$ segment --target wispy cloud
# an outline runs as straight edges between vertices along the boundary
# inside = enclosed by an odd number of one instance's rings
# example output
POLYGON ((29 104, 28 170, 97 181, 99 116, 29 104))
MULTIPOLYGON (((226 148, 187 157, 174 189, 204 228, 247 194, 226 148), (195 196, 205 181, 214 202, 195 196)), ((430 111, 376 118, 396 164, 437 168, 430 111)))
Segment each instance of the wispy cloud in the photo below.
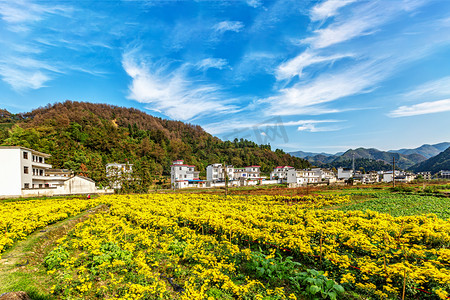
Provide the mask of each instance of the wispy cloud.
POLYGON ((395 110, 390 112, 389 115, 391 117, 404 117, 420 115, 427 114, 445 112, 450 111, 450 99, 445 99, 441 100, 428 102, 425 102, 409 106, 401 106, 395 110))
POLYGON ((450 76, 444 77, 436 80, 425 83, 417 87, 411 91, 403 94, 402 97, 406 99, 406 100, 411 99, 427 98, 436 97, 443 97, 450 96, 450 76))
MULTIPOLYGON (((308 44, 312 47, 317 49, 324 48, 350 40, 361 36, 373 34, 383 25, 393 20, 399 13, 415 9, 426 2, 422 1, 401 1, 393 3, 387 6, 385 1, 370 1, 360 5, 356 5, 352 12, 333 22, 325 28, 315 30, 313 36, 301 40, 304 44, 308 44)), ((326 11, 332 11, 332 6, 330 6, 326 11)), ((333 11, 334 15, 336 10, 333 11)))
MULTIPOLYGON (((240 118, 229 119, 227 120, 214 123, 210 123, 203 126, 206 131, 212 134, 218 134, 227 133, 235 131, 252 131, 256 128, 271 127, 284 126, 286 127, 299 126, 298 128, 305 126, 316 126, 317 124, 330 123, 335 123, 344 122, 344 120, 327 119, 319 120, 310 119, 282 122, 273 122, 275 121, 279 121, 279 119, 273 120, 275 118, 270 118, 269 120, 261 122, 259 119, 253 117, 244 121, 240 118)), ((319 129, 314 132, 323 131, 328 131, 319 129)))
POLYGON ((32 89, 38 89, 44 87, 46 82, 51 79, 44 73, 38 70, 34 70, 18 69, 11 66, 2 64, 0 62, 0 75, 4 81, 13 87, 14 89, 19 91, 31 88, 32 89))
POLYGON ((252 6, 250 7, 256 8, 262 5, 262 0, 246 0, 247 5, 252 6))
POLYGON ((59 5, 55 5, 49 6, 41 4, 37 4, 29 1, 19 0, 15 1, 0 1, 0 15, 3 20, 10 25, 30 23, 40 21, 48 15, 55 14, 67 13, 72 11, 71 7, 59 5))
POLYGON ((312 21, 317 21, 326 19, 335 16, 340 8, 350 4, 357 1, 358 0, 326 0, 316 5, 312 8, 310 13, 310 17, 312 21))
POLYGON ((132 82, 129 86, 129 93, 128 98, 135 100, 139 102, 149 104, 147 108, 160 112, 174 119, 185 120, 191 120, 206 113, 213 114, 233 113, 238 109, 229 103, 219 86, 196 81, 189 79, 185 73, 183 66, 174 69, 168 64, 160 63, 156 63, 146 60, 139 54, 137 50, 133 50, 123 54, 122 65, 127 74, 132 78, 132 82))
POLYGON ((387 70, 383 69, 378 63, 369 61, 349 68, 338 73, 325 73, 315 78, 308 82, 299 82, 292 87, 281 89, 279 94, 259 101, 262 103, 268 103, 271 109, 267 112, 272 115, 285 115, 308 114, 310 109, 314 109, 314 106, 336 100, 345 97, 371 91, 376 84, 387 75, 387 70))
POLYGON ((196 67, 200 70, 204 71, 210 68, 223 69, 228 66, 228 62, 226 59, 220 58, 206 58, 195 64, 196 67))
POLYGON ((331 63, 337 60, 348 57, 352 57, 352 54, 338 54, 326 56, 317 55, 315 52, 308 49, 294 58, 278 66, 276 73, 277 80, 282 80, 291 78, 297 76, 301 77, 304 68, 315 64, 322 63, 331 63))
POLYGON ((213 26, 213 29, 217 32, 221 34, 227 31, 238 32, 239 32, 244 28, 244 24, 242 22, 238 21, 221 21, 223 22, 218 23, 213 26))

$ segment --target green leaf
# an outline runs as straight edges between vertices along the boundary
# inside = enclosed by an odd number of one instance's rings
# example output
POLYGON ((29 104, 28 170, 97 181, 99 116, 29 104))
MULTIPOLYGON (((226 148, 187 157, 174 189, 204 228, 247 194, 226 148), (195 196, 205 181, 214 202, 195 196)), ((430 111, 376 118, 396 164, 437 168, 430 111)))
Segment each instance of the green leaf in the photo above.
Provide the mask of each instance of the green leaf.
POLYGON ((321 288, 315 285, 311 285, 309 288, 311 294, 315 294, 321 290, 321 288))
POLYGON ((337 294, 334 292, 329 292, 328 295, 329 296, 331 300, 336 300, 337 294))

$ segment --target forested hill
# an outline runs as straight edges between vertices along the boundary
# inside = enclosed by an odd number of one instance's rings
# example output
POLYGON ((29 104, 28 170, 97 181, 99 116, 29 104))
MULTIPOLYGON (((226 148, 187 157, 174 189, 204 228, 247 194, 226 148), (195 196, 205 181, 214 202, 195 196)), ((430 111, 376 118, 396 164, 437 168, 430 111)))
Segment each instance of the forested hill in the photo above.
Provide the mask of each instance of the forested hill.
POLYGON ((420 172, 427 171, 431 172, 433 174, 437 173, 441 170, 450 170, 450 148, 449 146, 446 150, 435 156, 412 167, 411 169, 416 172, 420 172))
POLYGON ((276 165, 291 165, 297 168, 309 167, 309 162, 285 153, 281 150, 270 151, 270 145, 259 145, 247 140, 222 141, 204 131, 200 126, 188 124, 178 121, 171 121, 151 116, 137 109, 81 102, 66 101, 34 110, 32 112, 15 115, 0 109, 0 144, 23 146, 51 154, 49 161, 56 168, 69 168, 78 173, 86 174, 97 181, 102 182, 105 176, 105 164, 112 162, 131 162, 148 176, 167 175, 170 171, 170 163, 176 159, 184 159, 186 163, 193 164, 204 174, 207 165, 213 163, 226 162, 235 166, 260 165, 263 172, 270 172, 276 165))

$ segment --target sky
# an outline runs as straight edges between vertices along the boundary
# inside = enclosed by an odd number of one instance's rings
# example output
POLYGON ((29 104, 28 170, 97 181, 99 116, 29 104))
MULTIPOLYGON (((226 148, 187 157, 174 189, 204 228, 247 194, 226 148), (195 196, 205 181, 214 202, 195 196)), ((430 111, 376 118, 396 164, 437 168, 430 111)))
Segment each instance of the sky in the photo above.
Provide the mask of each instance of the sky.
POLYGON ((35 108, 66 100, 94 102, 136 108, 155 116, 201 125, 206 131, 225 140, 244 138, 285 150, 335 153, 358 147, 371 147, 383 150, 417 147, 421 145, 450 141, 450 0, 334 0, 312 1, 285 0, 177 1, 132 1, 66 1, 0 0, 0 107, 14 113, 27 112, 35 108))

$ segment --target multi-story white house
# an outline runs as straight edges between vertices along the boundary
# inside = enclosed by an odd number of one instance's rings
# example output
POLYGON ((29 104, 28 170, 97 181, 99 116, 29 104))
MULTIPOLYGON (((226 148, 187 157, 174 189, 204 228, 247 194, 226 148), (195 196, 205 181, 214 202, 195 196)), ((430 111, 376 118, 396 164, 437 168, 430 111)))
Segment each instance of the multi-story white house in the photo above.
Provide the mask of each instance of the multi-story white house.
POLYGON ((110 163, 106 164, 106 176, 109 180, 112 189, 119 189, 122 187, 122 183, 126 180, 132 180, 133 164, 125 163, 110 163))
POLYGON ((338 168, 338 174, 337 176, 339 180, 348 180, 348 179, 353 177, 354 171, 355 170, 350 169, 338 168))
MULTIPOLYGON (((385 182, 392 182, 393 180, 393 171, 386 171, 381 173, 382 175, 382 181, 385 182)), ((397 170, 395 170, 395 176, 396 178, 401 175, 401 172, 397 170)))
POLYGON ((0 175, 0 195, 9 196, 18 196, 22 195, 22 190, 27 189, 31 189, 49 187, 49 185, 46 181, 46 170, 50 169, 52 166, 46 163, 46 159, 51 155, 23 147, 7 146, 0 146, 0 166, 1 170, 0 175))
MULTIPOLYGON (((431 172, 418 172, 417 175, 423 176, 421 177, 425 180, 431 180, 432 178, 431 172)), ((450 177, 450 171, 448 171, 449 173, 449 179, 450 177)))
POLYGON ((43 153, 38 151, 23 147, 15 146, 0 146, 0 197, 45 196, 76 194, 99 193, 108 192, 97 190, 95 182, 88 178, 81 176, 74 176, 70 170, 51 169, 51 165, 46 163, 46 159, 50 157, 50 154, 43 153))
MULTIPOLYGON (((206 169, 207 181, 214 182, 224 182, 225 180, 225 171, 223 165, 219 163, 214 164, 208 165, 206 169)), ((233 180, 234 176, 234 167, 231 165, 227 165, 226 168, 227 175, 229 180, 233 180)))
POLYGON ((311 171, 313 171, 318 178, 318 181, 321 182, 332 183, 336 182, 336 177, 333 171, 327 169, 317 168, 312 168, 311 171))
POLYGON ((438 173, 439 177, 444 178, 445 178, 449 179, 450 177, 450 171, 448 170, 440 170, 438 173))
POLYGON ((190 186, 188 185, 200 181, 199 176, 199 172, 195 170, 195 165, 186 165, 183 160, 178 160, 173 162, 171 166, 171 183, 172 187, 177 189, 180 188, 185 188, 190 186))
POLYGON ((270 175, 270 179, 273 180, 286 180, 288 175, 287 176, 288 171, 294 169, 294 167, 288 166, 277 166, 271 173, 270 175))
POLYGON ((320 181, 320 176, 317 171, 311 170, 300 170, 290 169, 292 170, 288 170, 286 182, 289 184, 305 185, 315 183, 319 183, 320 181))
POLYGON ((249 166, 242 168, 235 168, 234 171, 234 175, 233 177, 235 180, 252 179, 256 180, 261 178, 260 175, 260 166, 256 165, 251 165, 253 166, 249 166))

